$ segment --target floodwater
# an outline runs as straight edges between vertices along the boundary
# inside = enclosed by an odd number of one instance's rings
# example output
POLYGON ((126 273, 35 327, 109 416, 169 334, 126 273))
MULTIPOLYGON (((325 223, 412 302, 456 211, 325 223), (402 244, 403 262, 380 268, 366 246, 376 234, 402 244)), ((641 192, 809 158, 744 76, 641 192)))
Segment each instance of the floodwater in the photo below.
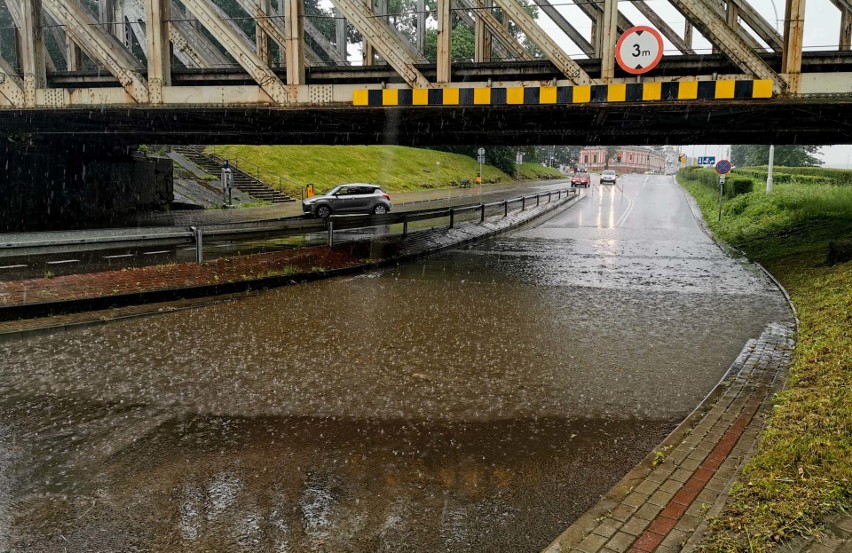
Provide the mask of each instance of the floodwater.
POLYGON ((578 205, 540 224, 479 245, 384 271, 273 290, 224 304, 0 344, 0 550, 53 551, 534 551, 542 549, 660 442, 712 389, 749 338, 756 337, 767 323, 789 318, 781 295, 755 269, 727 257, 700 231, 681 192, 668 177, 624 177, 623 188, 594 188, 578 205))

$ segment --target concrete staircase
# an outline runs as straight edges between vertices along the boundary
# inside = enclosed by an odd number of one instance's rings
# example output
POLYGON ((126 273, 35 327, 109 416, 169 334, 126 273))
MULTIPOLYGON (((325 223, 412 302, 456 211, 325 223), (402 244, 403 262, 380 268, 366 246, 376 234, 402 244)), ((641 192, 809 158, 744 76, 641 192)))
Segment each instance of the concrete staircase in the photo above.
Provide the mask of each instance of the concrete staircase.
MULTIPOLYGON (((233 186, 242 192, 256 199, 268 201, 272 203, 283 203, 295 201, 294 199, 270 187, 246 173, 232 166, 233 186)), ((214 177, 219 178, 221 174, 222 161, 215 157, 203 154, 203 146, 173 146, 172 150, 179 153, 214 177)))

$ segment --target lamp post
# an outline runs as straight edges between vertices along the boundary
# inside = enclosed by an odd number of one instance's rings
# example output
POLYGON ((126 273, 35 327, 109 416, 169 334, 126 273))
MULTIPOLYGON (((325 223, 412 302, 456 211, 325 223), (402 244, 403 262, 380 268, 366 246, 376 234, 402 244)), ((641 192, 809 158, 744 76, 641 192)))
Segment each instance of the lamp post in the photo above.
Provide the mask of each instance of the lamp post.
POLYGON ((436 179, 438 186, 440 183, 440 161, 436 161, 436 179))

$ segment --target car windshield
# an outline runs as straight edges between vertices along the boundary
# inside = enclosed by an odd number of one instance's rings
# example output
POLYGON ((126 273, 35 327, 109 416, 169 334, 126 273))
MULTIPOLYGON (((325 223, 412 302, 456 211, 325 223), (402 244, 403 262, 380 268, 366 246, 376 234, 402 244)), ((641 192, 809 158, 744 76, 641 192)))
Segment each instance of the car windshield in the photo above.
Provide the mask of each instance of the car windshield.
POLYGON ((575 173, 574 177, 582 178, 586 178, 590 176, 589 175, 588 173, 575 173))
POLYGON ((602 173, 605 175, 606 175, 610 176, 615 175, 615 171, 611 170, 606 170, 602 173))

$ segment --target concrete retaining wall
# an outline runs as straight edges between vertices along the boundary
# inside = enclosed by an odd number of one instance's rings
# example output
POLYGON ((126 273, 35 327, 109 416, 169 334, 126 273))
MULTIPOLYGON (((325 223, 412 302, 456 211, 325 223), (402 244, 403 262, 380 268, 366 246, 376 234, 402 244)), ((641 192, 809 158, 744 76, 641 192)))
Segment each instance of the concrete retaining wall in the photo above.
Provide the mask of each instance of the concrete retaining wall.
POLYGON ((171 160, 162 158, 147 158, 131 155, 107 155, 97 158, 66 152, 56 155, 17 151, 9 148, 0 151, 0 166, 3 170, 0 182, 0 230, 6 231, 40 229, 60 229, 91 226, 95 223, 109 223, 137 210, 154 208, 169 204, 173 199, 173 173, 171 160))

